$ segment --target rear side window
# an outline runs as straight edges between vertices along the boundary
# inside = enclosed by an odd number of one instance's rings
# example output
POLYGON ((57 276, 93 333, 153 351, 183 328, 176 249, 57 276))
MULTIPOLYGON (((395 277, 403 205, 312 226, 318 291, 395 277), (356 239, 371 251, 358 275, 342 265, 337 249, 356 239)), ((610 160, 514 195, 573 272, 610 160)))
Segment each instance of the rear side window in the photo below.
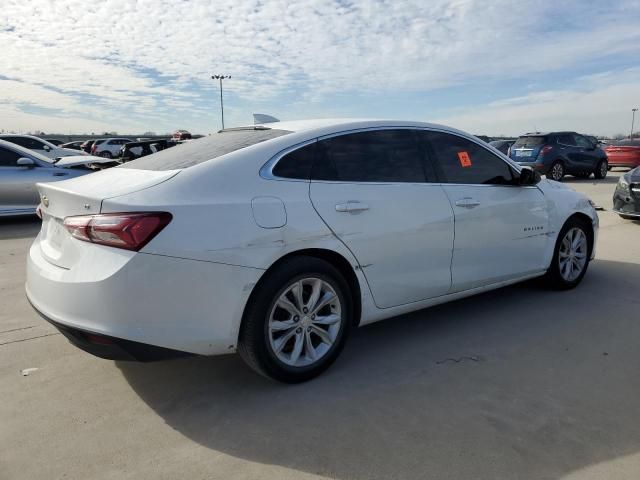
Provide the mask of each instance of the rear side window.
POLYGON ((313 163, 315 158, 316 150, 316 142, 299 148, 283 156, 274 167, 272 171, 273 175, 284 178, 309 180, 313 163))
POLYGON ((314 179, 350 182, 391 182, 422 183, 426 182, 423 161, 423 153, 413 132, 405 129, 396 130, 380 130, 342 135, 319 141, 317 145, 319 159, 315 162, 312 175, 314 179))
POLYGON ((508 164, 490 151, 467 139, 447 133, 427 131, 420 134, 429 144, 434 154, 435 166, 443 182, 461 184, 485 184, 506 185, 514 183, 512 171, 508 164))
POLYGON ((241 149, 266 141, 291 133, 285 130, 248 128, 235 130, 224 130, 196 140, 191 140, 185 143, 127 163, 115 168, 128 168, 160 171, 187 168, 241 149))
POLYGON ((575 139, 574 141, 574 136, 570 134, 559 134, 557 138, 557 143, 564 145, 571 146, 576 146, 575 139))
POLYGON ((542 145, 547 143, 547 137, 543 136, 522 136, 517 139, 513 145, 515 147, 533 147, 542 145))
POLYGON ((1 147, 0 148, 0 167, 13 167, 17 166, 17 160, 22 157, 20 154, 11 150, 1 147))

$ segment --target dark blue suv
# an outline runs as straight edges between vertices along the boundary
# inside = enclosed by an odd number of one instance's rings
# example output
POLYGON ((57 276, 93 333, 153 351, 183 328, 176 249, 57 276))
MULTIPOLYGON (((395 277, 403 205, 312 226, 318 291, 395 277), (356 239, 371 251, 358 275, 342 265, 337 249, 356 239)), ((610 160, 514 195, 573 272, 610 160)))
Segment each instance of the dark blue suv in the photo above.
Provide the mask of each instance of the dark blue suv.
POLYGON ((560 132, 540 133, 536 132, 520 136, 510 149, 509 154, 511 159, 524 166, 529 166, 553 180, 560 181, 567 174, 582 178, 587 178, 593 173, 596 179, 602 179, 606 177, 608 169, 607 155, 602 149, 584 136, 574 132, 560 132))

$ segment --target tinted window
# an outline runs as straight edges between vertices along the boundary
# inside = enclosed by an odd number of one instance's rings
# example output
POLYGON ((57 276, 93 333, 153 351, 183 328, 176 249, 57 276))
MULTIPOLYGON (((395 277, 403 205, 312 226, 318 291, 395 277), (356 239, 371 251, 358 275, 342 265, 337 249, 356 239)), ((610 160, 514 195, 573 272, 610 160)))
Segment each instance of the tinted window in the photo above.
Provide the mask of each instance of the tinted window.
POLYGON ((22 158, 20 154, 11 150, 1 147, 0 148, 0 167, 11 167, 16 166, 17 159, 22 158))
POLYGON ((422 132, 421 135, 425 137, 429 143, 435 156, 435 164, 443 182, 465 184, 511 184, 513 179, 512 171, 507 163, 486 149, 471 141, 455 135, 439 132, 422 132))
POLYGON ((332 180, 350 182, 411 182, 422 183, 426 181, 421 150, 414 134, 411 130, 382 130, 341 135, 318 142, 318 160, 314 165, 312 178, 320 180, 332 180))
POLYGON ((564 145, 573 146, 577 145, 576 144, 574 140, 574 136, 570 134, 559 134, 557 138, 557 143, 564 145))
POLYGON ((273 169, 273 174, 278 177, 309 180, 316 150, 316 143, 314 143, 300 148, 285 155, 280 159, 273 169))
POLYGON ((586 138, 580 135, 573 135, 576 144, 581 147, 586 148, 591 148, 595 145, 594 144, 586 138))
POLYGON ((547 142, 547 137, 543 136, 522 136, 517 139, 513 145, 515 147, 532 147, 541 145, 547 142))
POLYGON ((251 129, 225 130, 196 140, 192 140, 180 145, 157 153, 153 155, 134 160, 116 168, 128 168, 150 170, 167 170, 187 168, 241 149, 291 133, 289 131, 273 129, 251 129))

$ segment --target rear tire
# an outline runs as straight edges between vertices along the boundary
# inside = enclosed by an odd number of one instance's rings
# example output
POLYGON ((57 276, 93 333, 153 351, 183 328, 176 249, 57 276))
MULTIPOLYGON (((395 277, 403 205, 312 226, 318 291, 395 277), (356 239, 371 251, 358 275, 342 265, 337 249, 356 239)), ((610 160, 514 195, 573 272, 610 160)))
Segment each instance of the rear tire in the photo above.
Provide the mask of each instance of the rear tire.
POLYGON ((598 164, 594 172, 594 175, 596 179, 603 179, 606 177, 609 170, 608 164, 607 160, 601 160, 598 164))
POLYGON ((569 219, 561 229, 557 239, 551 264, 545 277, 549 285, 554 289, 563 290, 575 288, 582 280, 588 268, 593 242, 592 231, 589 224, 583 219, 574 217, 569 219))
POLYGON ((312 379, 328 368, 342 351, 353 323, 353 303, 347 282, 338 270, 326 261, 312 257, 301 256, 286 260, 261 281, 252 295, 245 310, 239 338, 238 351, 243 360, 255 371, 269 378, 288 383, 299 383, 312 379))
POLYGON ((555 161, 551 166, 549 170, 546 175, 548 179, 549 178, 556 181, 562 181, 562 179, 565 175, 565 169, 563 163, 560 161, 555 161))

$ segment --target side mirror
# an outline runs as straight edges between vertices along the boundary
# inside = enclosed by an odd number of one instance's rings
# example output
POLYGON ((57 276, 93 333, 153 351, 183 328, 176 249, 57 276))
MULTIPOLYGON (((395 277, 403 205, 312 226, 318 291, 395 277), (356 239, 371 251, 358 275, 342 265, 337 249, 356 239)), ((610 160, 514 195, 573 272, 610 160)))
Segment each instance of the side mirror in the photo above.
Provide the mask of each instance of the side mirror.
POLYGON ((535 185, 542 179, 539 173, 530 167, 524 165, 521 169, 519 177, 519 185, 535 185))
POLYGON ((17 166, 31 168, 35 167, 35 163, 32 159, 24 157, 17 159, 17 166))

